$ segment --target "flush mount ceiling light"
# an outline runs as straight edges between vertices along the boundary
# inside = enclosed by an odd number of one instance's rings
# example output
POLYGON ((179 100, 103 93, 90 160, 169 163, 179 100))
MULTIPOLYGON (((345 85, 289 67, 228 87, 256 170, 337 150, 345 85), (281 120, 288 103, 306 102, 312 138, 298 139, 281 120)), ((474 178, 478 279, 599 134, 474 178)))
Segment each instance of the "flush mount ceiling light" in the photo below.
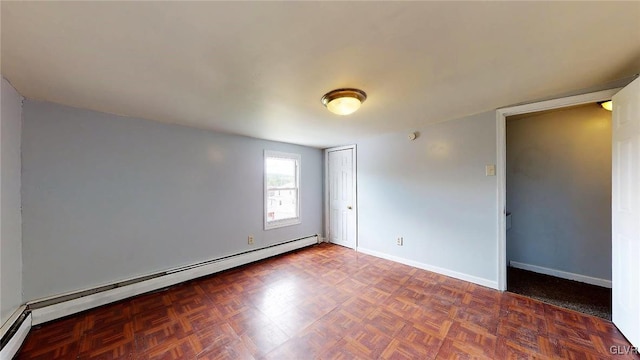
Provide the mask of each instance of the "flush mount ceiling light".
POLYGON ((610 100, 608 101, 604 101, 599 103, 603 108, 609 111, 612 111, 612 101, 610 100))
POLYGON ((365 92, 361 90, 352 88, 344 88, 331 91, 324 95, 321 100, 324 106, 331 112, 338 115, 348 115, 358 110, 363 102, 365 101, 367 96, 365 92))

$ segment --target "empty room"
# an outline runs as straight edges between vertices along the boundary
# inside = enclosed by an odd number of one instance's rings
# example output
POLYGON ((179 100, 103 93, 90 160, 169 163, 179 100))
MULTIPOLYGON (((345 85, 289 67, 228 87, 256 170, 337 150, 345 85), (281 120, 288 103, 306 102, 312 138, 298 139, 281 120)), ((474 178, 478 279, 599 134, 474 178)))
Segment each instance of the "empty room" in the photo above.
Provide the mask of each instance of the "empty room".
MULTIPOLYGON (((0 193, 0 359, 639 359, 640 333, 640 38, 640 2, 234 2, 44 2, 2 1, 0 5, 1 54, 0 193), (514 266, 535 276, 555 276, 603 287, 610 306, 604 316, 512 288, 514 266), (535 116, 588 107, 607 118, 599 127, 575 115, 570 122, 550 119, 523 127, 535 116), (560 153, 537 152, 536 127, 542 127, 560 153)), ((597 296, 586 287, 585 298, 597 296)))

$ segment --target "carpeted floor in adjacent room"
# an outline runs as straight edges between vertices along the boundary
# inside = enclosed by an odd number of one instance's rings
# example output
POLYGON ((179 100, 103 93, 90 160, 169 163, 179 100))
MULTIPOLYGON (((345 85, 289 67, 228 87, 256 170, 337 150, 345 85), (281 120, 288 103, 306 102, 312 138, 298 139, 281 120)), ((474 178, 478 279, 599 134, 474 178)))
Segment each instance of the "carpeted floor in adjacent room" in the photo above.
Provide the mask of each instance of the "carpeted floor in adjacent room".
POLYGON ((575 281, 555 277, 510 267, 508 267, 507 278, 507 287, 508 291, 536 299, 544 302, 606 319, 611 320, 611 289, 575 281))

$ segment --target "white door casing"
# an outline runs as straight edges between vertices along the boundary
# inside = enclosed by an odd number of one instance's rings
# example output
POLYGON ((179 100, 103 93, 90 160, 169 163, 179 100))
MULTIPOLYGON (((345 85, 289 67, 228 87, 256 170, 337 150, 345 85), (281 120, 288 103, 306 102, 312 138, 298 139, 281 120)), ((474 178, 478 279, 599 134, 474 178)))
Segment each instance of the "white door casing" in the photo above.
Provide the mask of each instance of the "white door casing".
POLYGON ((328 201, 327 235, 330 242, 355 249, 356 245, 357 230, 356 219, 357 210, 356 205, 356 179, 355 146, 351 146, 332 149, 327 149, 326 154, 328 177, 327 189, 328 201))
POLYGON ((640 157, 640 77, 613 96, 612 149, 613 158, 612 165, 612 318, 614 323, 634 346, 640 346, 640 157))

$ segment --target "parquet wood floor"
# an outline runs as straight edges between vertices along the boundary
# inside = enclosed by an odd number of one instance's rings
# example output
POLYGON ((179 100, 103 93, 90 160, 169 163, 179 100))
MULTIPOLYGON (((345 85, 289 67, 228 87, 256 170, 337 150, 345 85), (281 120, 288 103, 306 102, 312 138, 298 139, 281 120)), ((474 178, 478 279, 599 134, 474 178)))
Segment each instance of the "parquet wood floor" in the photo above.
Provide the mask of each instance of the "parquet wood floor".
POLYGON ((552 306, 514 294, 498 291, 359 253, 336 245, 321 244, 312 247, 179 285, 164 291, 139 296, 95 309, 33 328, 17 358, 24 359, 368 359, 640 359, 635 355, 612 355, 611 346, 618 353, 631 346, 609 321, 552 306))

